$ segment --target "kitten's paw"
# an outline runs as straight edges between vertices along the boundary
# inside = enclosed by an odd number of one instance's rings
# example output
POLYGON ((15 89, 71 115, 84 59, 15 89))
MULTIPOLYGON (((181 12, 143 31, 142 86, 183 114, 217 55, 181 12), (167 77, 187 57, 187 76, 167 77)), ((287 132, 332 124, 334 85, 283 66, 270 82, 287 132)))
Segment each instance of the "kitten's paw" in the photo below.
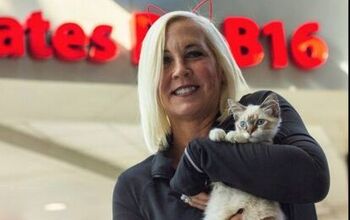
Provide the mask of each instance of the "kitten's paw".
POLYGON ((235 137, 234 136, 236 142, 239 143, 247 143, 249 139, 249 134, 247 133, 238 133, 240 134, 236 134, 235 137))
POLYGON ((235 136, 236 136, 236 132, 234 131, 230 131, 226 134, 225 139, 225 140, 232 143, 236 143, 235 136))
POLYGON ((226 133, 223 129, 217 128, 213 128, 215 129, 210 130, 209 135, 209 139, 213 141, 221 141, 225 140, 226 133))
POLYGON ((245 133, 239 133, 235 131, 231 131, 226 134, 225 140, 232 143, 247 143, 249 139, 249 134, 245 133))

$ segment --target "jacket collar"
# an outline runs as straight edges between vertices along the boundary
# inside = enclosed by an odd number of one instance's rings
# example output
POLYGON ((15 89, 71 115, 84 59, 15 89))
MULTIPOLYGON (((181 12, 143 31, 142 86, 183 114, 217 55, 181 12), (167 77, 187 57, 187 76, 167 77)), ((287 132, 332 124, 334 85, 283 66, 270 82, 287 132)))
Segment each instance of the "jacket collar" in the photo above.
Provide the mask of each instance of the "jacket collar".
MULTIPOLYGON (((154 155, 152 163, 151 174, 153 178, 163 178, 168 179, 170 180, 173 176, 176 170, 176 169, 172 167, 172 159, 167 156, 167 151, 168 153, 169 148, 164 149, 166 150, 159 151, 154 155)), ((172 135, 170 134, 166 137, 168 142, 170 146, 172 142, 172 135)), ((213 123, 212 127, 216 127, 220 124, 218 120, 217 120, 213 123)), ((220 115, 220 113, 217 113, 217 119, 220 115)))
POLYGON ((153 178, 163 178, 168 179, 170 180, 173 176, 175 172, 175 170, 172 166, 172 159, 167 157, 166 155, 166 151, 160 151, 155 154, 155 155, 152 162, 151 174, 153 178))

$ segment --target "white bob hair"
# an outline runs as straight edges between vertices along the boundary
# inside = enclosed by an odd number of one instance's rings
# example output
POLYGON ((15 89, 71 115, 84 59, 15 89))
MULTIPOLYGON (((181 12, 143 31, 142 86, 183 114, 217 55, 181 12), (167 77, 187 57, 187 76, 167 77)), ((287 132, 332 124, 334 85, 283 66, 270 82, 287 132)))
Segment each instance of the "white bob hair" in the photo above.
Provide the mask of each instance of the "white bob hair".
POLYGON ((206 18, 191 12, 181 11, 174 11, 161 16, 151 27, 148 31, 143 41, 138 69, 138 90, 141 124, 145 141, 148 148, 152 153, 165 149, 170 145, 167 142, 167 135, 171 134, 171 126, 164 110, 160 103, 158 92, 158 87, 163 66, 163 54, 165 42, 165 33, 168 22, 179 18, 190 19, 200 26, 206 36, 207 42, 224 74, 225 82, 221 92, 220 105, 221 118, 227 117, 227 99, 229 98, 235 101, 249 89, 243 77, 239 68, 232 55, 225 39, 212 22, 206 18))

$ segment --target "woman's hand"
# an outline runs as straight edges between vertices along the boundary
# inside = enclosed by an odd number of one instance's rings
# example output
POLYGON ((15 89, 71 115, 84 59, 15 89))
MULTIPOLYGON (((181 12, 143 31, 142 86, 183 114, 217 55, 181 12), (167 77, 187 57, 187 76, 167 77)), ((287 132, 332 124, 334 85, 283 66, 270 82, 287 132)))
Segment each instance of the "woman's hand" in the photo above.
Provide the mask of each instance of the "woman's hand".
POLYGON ((209 199, 209 195, 207 193, 203 192, 200 193, 194 196, 187 196, 183 195, 181 198, 184 202, 189 204, 191 206, 199 209, 204 211, 207 205, 209 199))

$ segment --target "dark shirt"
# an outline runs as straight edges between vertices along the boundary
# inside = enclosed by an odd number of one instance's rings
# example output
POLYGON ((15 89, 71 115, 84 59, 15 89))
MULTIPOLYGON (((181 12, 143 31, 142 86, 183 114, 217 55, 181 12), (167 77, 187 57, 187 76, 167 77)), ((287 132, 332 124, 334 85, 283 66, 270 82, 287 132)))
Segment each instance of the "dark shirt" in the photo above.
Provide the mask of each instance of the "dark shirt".
MULTIPOLYGON (((159 152, 121 174, 115 188, 113 198, 113 220, 200 220, 203 216, 203 212, 186 204, 180 199, 182 193, 188 195, 194 195, 202 191, 207 191, 209 181, 219 181, 236 188, 263 198, 280 202, 283 212, 289 220, 317 220, 314 203, 320 201, 327 195, 329 188, 329 172, 327 162, 324 153, 318 144, 308 133, 299 115, 287 101, 279 96, 279 102, 281 110, 282 124, 274 140, 274 144, 249 143, 243 144, 235 144, 224 142, 214 142, 207 139, 196 139, 190 142, 186 149, 186 153, 182 156, 176 171, 171 167, 171 159, 166 157, 166 152, 159 152)), ((241 104, 260 104, 270 92, 265 90, 244 96, 240 101, 241 104)), ((227 130, 234 129, 233 119, 229 119, 219 126, 227 130)))

